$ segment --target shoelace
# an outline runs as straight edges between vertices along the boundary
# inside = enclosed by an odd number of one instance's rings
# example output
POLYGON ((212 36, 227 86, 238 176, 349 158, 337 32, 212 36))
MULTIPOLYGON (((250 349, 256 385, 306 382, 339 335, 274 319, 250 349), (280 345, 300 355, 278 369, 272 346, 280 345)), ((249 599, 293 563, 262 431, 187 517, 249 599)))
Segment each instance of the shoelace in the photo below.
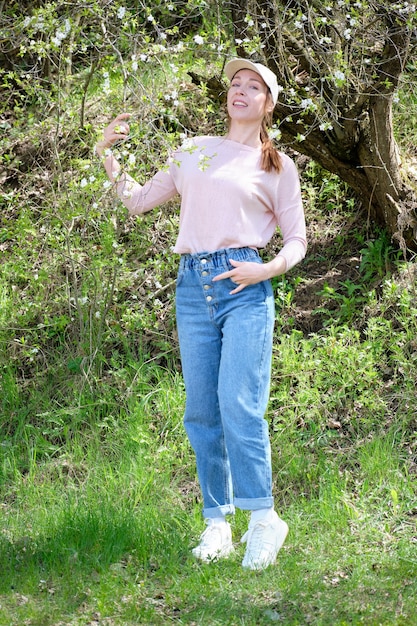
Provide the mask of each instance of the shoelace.
POLYGON ((212 539, 212 535, 214 535, 214 532, 220 532, 220 528, 214 525, 209 525, 202 534, 200 540, 200 546, 203 547, 209 547, 212 539))
POLYGON ((247 542, 250 552, 260 552, 264 543, 263 538, 263 531, 270 524, 267 522, 258 521, 252 528, 249 528, 243 536, 241 540, 242 543, 247 542))

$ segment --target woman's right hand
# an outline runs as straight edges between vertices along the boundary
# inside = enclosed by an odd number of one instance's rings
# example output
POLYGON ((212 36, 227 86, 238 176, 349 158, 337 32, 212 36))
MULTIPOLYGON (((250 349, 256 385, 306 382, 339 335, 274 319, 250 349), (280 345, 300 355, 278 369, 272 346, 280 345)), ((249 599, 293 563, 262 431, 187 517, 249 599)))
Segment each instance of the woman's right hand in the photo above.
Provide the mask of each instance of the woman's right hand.
POLYGON ((130 117, 130 113, 121 113, 103 130, 103 139, 96 144, 97 155, 102 156, 106 149, 110 148, 118 141, 126 139, 128 136, 130 131, 129 126, 126 122, 130 117))

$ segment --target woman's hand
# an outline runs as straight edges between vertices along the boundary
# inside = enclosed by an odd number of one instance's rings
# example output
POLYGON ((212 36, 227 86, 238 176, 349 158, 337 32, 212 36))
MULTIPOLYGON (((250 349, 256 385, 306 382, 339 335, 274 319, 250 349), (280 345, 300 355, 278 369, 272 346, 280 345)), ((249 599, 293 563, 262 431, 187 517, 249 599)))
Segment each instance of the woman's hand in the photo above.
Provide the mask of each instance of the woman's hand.
POLYGON ((286 268, 285 259, 279 255, 271 261, 263 264, 245 261, 237 261, 230 258, 230 262, 234 269, 225 272, 213 278, 213 282, 229 278, 238 286, 229 293, 232 295, 238 293, 248 286, 254 284, 267 280, 277 275, 284 273, 286 268))
POLYGON ((249 285, 257 283, 267 279, 268 277, 265 266, 266 265, 253 262, 243 261, 237 261, 231 258, 230 262, 234 269, 225 272, 213 278, 213 282, 229 278, 235 283, 237 284, 237 287, 230 292, 230 294, 235 294, 241 291, 249 285))
POLYGON ((106 149, 111 148, 115 143, 128 137, 130 131, 129 126, 126 121, 130 118, 130 113, 121 113, 103 130, 103 139, 96 144, 96 150, 99 156, 102 156, 106 149))

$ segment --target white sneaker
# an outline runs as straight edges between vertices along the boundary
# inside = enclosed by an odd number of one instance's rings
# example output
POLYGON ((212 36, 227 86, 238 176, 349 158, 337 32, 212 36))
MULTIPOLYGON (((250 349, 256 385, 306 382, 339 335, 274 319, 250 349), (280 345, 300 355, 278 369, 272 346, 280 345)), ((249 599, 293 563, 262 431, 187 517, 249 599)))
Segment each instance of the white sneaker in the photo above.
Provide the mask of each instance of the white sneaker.
POLYGON ((213 522, 210 518, 207 522, 207 527, 201 536, 199 545, 192 550, 193 555, 197 558, 205 562, 209 562, 223 557, 227 557, 234 549, 232 541, 232 534, 230 525, 227 521, 217 522, 213 522))
POLYGON ((242 563, 242 567, 254 570, 261 570, 275 562, 278 552, 282 546, 288 533, 288 525, 273 511, 268 519, 258 521, 252 525, 250 524, 248 530, 241 539, 242 543, 247 542, 247 546, 244 558, 242 563))

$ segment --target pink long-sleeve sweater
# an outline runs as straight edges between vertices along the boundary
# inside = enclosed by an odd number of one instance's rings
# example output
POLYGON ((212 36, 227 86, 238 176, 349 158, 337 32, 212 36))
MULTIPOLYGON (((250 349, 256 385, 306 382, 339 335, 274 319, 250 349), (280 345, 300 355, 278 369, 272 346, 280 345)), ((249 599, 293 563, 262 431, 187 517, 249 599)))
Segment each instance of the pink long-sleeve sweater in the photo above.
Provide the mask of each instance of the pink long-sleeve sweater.
POLYGON ((286 155, 281 153, 282 169, 279 173, 263 171, 260 166, 261 150, 220 137, 203 136, 186 141, 170 158, 166 168, 160 171, 142 186, 129 176, 122 174, 117 185, 117 193, 131 214, 141 214, 169 200, 177 194, 181 195, 180 226, 174 252, 181 254, 190 253, 211 252, 225 248, 251 247, 260 248, 265 246, 279 226, 283 240, 283 246, 279 253, 286 261, 286 271, 304 258, 306 250, 306 228, 301 198, 299 177, 294 162, 286 155))

